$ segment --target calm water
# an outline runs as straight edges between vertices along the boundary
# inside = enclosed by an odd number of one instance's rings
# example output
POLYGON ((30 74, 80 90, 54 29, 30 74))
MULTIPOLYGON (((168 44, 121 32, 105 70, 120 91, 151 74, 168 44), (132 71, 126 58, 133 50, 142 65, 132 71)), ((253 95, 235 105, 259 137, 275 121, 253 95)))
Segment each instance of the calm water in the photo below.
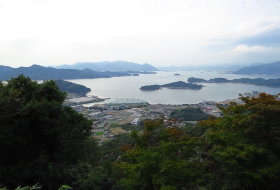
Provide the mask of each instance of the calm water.
POLYGON ((224 101, 222 100, 237 98, 239 93, 256 90, 272 94, 280 93, 280 88, 267 87, 243 84, 236 84, 226 83, 222 84, 210 83, 199 83, 206 87, 199 90, 179 89, 171 89, 163 88, 163 90, 149 91, 143 91, 139 90, 140 86, 158 84, 160 85, 178 81, 182 81, 187 82, 188 77, 202 78, 208 80, 212 78, 217 78, 219 77, 228 79, 251 78, 263 78, 267 79, 272 78, 279 78, 279 76, 260 76, 244 75, 224 74, 220 74, 216 72, 186 71, 170 72, 159 71, 158 74, 145 74, 138 76, 106 78, 90 79, 83 79, 67 80, 67 81, 83 85, 92 89, 88 95, 96 95, 103 98, 111 98, 101 103, 108 103, 120 98, 132 98, 141 99, 153 104, 155 103, 174 104, 197 103, 204 101, 202 100, 211 101, 224 101), (174 73, 179 73, 179 76, 175 76, 174 73))

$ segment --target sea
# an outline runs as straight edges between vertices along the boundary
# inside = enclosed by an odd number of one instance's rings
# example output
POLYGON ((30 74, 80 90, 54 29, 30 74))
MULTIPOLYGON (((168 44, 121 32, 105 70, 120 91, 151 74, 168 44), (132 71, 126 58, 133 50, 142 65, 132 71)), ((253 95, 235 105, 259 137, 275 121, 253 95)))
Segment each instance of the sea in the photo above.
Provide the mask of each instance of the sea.
MULTIPOLYGON (((110 78, 84 79, 77 79, 67 80, 67 81, 83 85, 91 89, 91 91, 86 95, 90 96, 93 95, 102 98, 110 98, 100 103, 113 103, 127 100, 131 102, 139 100, 147 102, 151 104, 192 104, 199 103, 203 101, 214 101, 218 102, 230 99, 238 98, 240 94, 251 91, 258 91, 270 94, 276 94, 280 93, 280 88, 263 86, 259 86, 248 84, 218 83, 198 83, 204 86, 201 90, 181 89, 172 89, 164 88, 160 90, 150 91, 140 91, 141 86, 158 84, 159 85, 167 84, 173 82, 182 81, 187 82, 189 77, 201 78, 207 80, 214 78, 239 79, 242 78, 258 78, 271 79, 280 78, 279 76, 257 75, 249 75, 223 74, 218 72, 200 71, 173 71, 169 72, 165 71, 158 71, 157 74, 141 74, 137 76, 114 77, 110 78), (175 74, 181 74, 179 75, 173 75, 175 74)), ((84 104, 84 106, 91 106, 97 103, 90 103, 88 104, 84 104)))

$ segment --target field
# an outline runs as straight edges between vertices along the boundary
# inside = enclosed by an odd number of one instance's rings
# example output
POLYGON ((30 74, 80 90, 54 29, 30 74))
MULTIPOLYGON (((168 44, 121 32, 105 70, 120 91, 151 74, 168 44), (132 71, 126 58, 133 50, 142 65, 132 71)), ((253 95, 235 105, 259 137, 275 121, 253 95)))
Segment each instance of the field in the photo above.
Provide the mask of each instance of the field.
POLYGON ((152 109, 148 108, 143 109, 146 111, 150 111, 152 109))
POLYGON ((117 124, 118 126, 118 123, 110 123, 110 128, 114 128, 117 124))
POLYGON ((117 127, 111 130, 112 135, 113 134, 122 134, 127 132, 121 128, 123 127, 117 127))
POLYGON ((101 135, 100 136, 96 136, 92 137, 99 141, 101 140, 102 136, 101 135))
POLYGON ((132 122, 134 118, 127 118, 119 122, 119 126, 120 125, 132 122))
POLYGON ((105 133, 103 132, 95 132, 96 135, 103 135, 105 133))

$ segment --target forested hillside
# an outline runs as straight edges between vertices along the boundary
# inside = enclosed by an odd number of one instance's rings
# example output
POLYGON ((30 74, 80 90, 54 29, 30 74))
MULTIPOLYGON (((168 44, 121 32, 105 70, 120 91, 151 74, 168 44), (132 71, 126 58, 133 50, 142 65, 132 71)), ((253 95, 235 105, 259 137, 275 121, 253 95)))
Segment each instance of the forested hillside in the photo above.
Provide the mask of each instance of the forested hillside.
MULTIPOLYGON (((220 107, 224 117, 217 118, 211 116, 195 125, 179 128, 173 125, 178 120, 170 119, 165 123, 163 118, 156 120, 148 120, 144 122, 144 128, 143 132, 133 131, 129 134, 120 135, 115 139, 105 142, 101 147, 96 144, 91 133, 92 122, 71 108, 63 105, 67 93, 60 91, 54 80, 39 84, 22 75, 15 78, 10 79, 7 84, 0 83, 0 181, 1 187, 11 190, 15 189, 19 186, 31 186, 39 183, 41 189, 59 189, 63 184, 78 190, 151 190, 228 189, 261 190, 266 189, 270 190, 279 189, 280 171, 280 101, 274 96, 262 93, 257 97, 239 97, 245 102, 241 106, 233 102, 226 108, 220 107)), ((190 120, 188 113, 195 110, 185 110, 181 112, 175 111, 172 116, 190 120)), ((191 117, 202 113, 198 112, 191 117)))
POLYGON ((170 115, 170 118, 173 119, 177 118, 178 119, 185 121, 197 121, 206 120, 210 115, 205 113, 198 108, 190 107, 187 108, 174 110, 173 110, 170 115))
POLYGON ((89 91, 90 93, 91 89, 86 87, 83 85, 81 85, 73 83, 66 81, 60 80, 56 80, 56 83, 60 90, 64 92, 73 93, 78 94, 76 95, 85 96, 89 91))

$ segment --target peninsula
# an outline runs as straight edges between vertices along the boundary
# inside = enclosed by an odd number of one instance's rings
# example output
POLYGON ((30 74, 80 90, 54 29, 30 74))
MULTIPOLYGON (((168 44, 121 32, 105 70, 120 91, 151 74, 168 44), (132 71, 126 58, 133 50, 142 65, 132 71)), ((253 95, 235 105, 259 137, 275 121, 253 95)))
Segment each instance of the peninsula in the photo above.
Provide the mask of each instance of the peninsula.
POLYGON ((139 89, 145 91, 149 91, 158 90, 162 88, 179 89, 185 89, 198 90, 202 88, 202 85, 199 85, 191 83, 187 83, 182 81, 177 81, 179 82, 168 83, 170 84, 158 85, 151 85, 143 86, 139 89))
POLYGON ((81 96, 85 96, 87 93, 91 91, 91 89, 86 87, 87 86, 77 84, 70 82, 62 80, 56 80, 56 83, 60 90, 69 93, 67 94, 71 93, 81 96))
POLYGON ((236 79, 230 80, 223 78, 217 78, 206 80, 205 79, 190 77, 192 78, 188 78, 188 82, 197 83, 237 83, 259 85, 263 86, 280 87, 280 78, 278 79, 270 79, 266 80, 262 78, 258 78, 254 79, 246 78, 236 79))

